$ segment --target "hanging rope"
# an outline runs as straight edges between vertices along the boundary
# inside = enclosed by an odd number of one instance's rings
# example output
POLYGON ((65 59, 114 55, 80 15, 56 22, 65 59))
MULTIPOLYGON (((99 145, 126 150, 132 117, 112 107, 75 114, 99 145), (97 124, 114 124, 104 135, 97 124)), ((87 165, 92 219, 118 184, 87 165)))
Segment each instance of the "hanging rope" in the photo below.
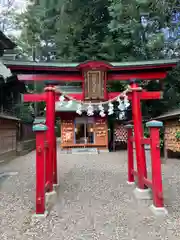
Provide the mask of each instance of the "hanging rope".
POLYGON ((56 92, 58 92, 62 95, 60 96, 64 96, 64 98, 69 100, 72 101, 76 102, 83 105, 87 105, 92 104, 94 106, 99 106, 100 104, 105 105, 118 100, 119 99, 127 97, 127 93, 132 91, 129 85, 128 86, 126 90, 125 90, 117 96, 107 101, 103 101, 96 103, 92 103, 91 101, 87 102, 81 101, 74 98, 68 95, 64 92, 62 92, 60 88, 57 89, 56 87, 56 92))

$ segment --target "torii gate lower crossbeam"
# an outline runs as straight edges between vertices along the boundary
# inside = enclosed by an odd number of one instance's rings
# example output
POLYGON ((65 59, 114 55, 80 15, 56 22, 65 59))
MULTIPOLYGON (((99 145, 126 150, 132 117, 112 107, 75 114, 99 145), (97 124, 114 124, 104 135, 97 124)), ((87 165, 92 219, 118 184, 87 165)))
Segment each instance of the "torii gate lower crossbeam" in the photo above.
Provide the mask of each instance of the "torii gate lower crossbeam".
MULTIPOLYGON (((50 85, 45 88, 46 93, 36 94, 24 94, 24 102, 35 102, 46 101, 46 123, 48 127, 47 136, 49 143, 48 164, 47 162, 48 170, 47 174, 50 181, 52 190, 52 183, 57 184, 57 169, 56 152, 56 148, 55 137, 55 131, 54 127, 55 117, 55 102, 59 97, 61 93, 55 93, 55 87, 52 86, 54 85, 50 85), (50 172, 52 172, 53 167, 53 181, 50 172), (51 159, 53 159, 53 164, 51 164, 51 159)), ((138 171, 139 175, 145 177, 147 176, 145 156, 144 146, 141 143, 142 135, 143 137, 142 119, 140 100, 157 99, 161 99, 162 95, 161 92, 154 92, 140 91, 136 82, 132 82, 130 85, 133 91, 128 93, 128 97, 132 103, 133 120, 134 124, 136 153, 138 161, 138 171)), ((140 178, 139 179, 138 188, 142 189, 146 188, 140 178)), ((76 99, 76 96, 79 100, 79 95, 73 94, 74 98, 76 99)))
POLYGON ((57 185, 58 181, 57 176, 57 155, 55 129, 55 87, 52 85, 48 85, 45 89, 45 93, 39 94, 25 94, 23 97, 23 101, 26 102, 46 102, 46 124, 48 128, 47 132, 48 146, 47 151, 46 166, 46 178, 47 176, 46 182, 48 182, 48 190, 49 192, 53 191, 53 185, 57 185))

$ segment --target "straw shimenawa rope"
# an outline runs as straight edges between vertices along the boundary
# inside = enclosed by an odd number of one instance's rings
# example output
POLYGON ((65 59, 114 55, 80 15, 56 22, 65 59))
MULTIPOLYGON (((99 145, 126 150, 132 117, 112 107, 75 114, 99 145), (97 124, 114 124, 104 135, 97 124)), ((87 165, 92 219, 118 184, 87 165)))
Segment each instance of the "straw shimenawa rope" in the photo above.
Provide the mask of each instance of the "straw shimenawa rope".
POLYGON ((83 105, 87 105, 92 104, 90 105, 96 106, 101 105, 99 104, 105 105, 111 102, 117 101, 120 98, 124 98, 126 97, 128 92, 131 92, 135 90, 137 91, 141 91, 143 89, 139 87, 135 89, 130 87, 129 84, 126 90, 125 90, 117 96, 107 101, 103 101, 98 103, 92 103, 91 101, 87 102, 84 102, 76 99, 66 94, 65 92, 61 91, 62 90, 58 87, 57 89, 56 87, 56 92, 60 93, 62 95, 67 99, 71 101, 74 101, 78 103, 83 105))

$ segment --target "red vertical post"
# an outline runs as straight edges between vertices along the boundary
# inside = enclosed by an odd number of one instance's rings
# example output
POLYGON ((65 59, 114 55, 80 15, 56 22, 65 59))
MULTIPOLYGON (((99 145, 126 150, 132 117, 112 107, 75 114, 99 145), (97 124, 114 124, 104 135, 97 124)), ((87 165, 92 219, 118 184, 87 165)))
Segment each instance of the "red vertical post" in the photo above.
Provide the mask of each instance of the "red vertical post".
POLYGON ((159 130, 162 126, 163 128, 163 123, 158 121, 151 121, 147 123, 146 122, 146 126, 150 128, 150 138, 151 154, 151 158, 152 178, 152 185, 153 203, 154 207, 158 208, 162 208, 164 207, 163 198, 162 176, 161 169, 160 149, 160 141, 159 130))
POLYGON ((53 191, 53 187, 54 179, 57 174, 56 163, 55 144, 55 87, 54 87, 50 85, 46 87, 45 90, 47 93, 46 112, 46 122, 48 129, 47 133, 47 137, 49 145, 47 159, 47 179, 49 183, 49 189, 48 189, 50 192, 53 191))
POLYGON ((140 100, 138 89, 138 84, 134 81, 131 82, 132 96, 132 111, 134 127, 134 135, 136 151, 137 166, 138 176, 138 188, 142 189, 146 188, 145 187, 143 179, 147 176, 146 163, 144 150, 144 146, 142 145, 141 140, 143 138, 142 133, 143 135, 142 122, 142 116, 140 100))
POLYGON ((54 168, 53 177, 53 184, 56 185, 58 184, 57 173, 57 146, 56 135, 56 131, 57 127, 55 127, 55 133, 54 142, 55 140, 54 145, 54 161, 53 170, 54 168))
POLYGON ((133 175, 134 165, 133 150, 133 144, 132 140, 133 132, 133 125, 129 124, 127 125, 126 126, 128 133, 128 139, 127 143, 128 153, 128 184, 133 184, 134 182, 134 173, 133 175))
MULTIPOLYGON (((147 178, 147 172, 146 159, 145 148, 144 144, 141 144, 141 148, 143 163, 143 172, 144 178, 147 178)), ((144 137, 144 130, 142 124, 143 123, 142 116, 141 105, 140 103, 139 113, 140 129, 141 139, 145 138, 144 137)), ((139 100, 140 102, 140 99, 139 100)))
POLYGON ((108 69, 104 70, 104 98, 107 102, 108 99, 108 95, 107 86, 107 70, 108 69))
POLYGON ((38 124, 33 126, 33 131, 36 132, 36 214, 44 214, 45 212, 45 150, 44 141, 47 128, 47 126, 42 124, 38 124))

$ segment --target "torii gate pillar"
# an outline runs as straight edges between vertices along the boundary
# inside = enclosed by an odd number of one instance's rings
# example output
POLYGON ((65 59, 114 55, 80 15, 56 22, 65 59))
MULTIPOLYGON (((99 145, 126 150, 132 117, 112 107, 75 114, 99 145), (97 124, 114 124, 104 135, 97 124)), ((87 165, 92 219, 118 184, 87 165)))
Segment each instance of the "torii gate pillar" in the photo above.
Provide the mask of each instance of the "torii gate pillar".
POLYGON ((55 88, 52 84, 48 84, 46 88, 45 86, 46 95, 47 93, 46 108, 46 125, 48 126, 47 137, 47 138, 49 142, 49 149, 47 159, 47 164, 48 172, 47 170, 48 175, 47 177, 49 181, 50 185, 50 187, 49 191, 52 191, 53 189, 53 184, 57 185, 57 161, 56 144, 55 125, 55 88), (53 172, 53 176, 52 174, 53 172))
POLYGON ((144 181, 143 182, 144 177, 147 178, 146 160, 145 155, 145 151, 144 146, 141 141, 143 137, 143 136, 142 117, 141 106, 139 92, 138 92, 140 88, 138 87, 137 80, 131 80, 130 84, 132 92, 132 110, 134 129, 134 135, 136 151, 137 166, 138 176, 138 186, 140 189, 144 189, 145 188, 144 181))
POLYGON ((47 149, 46 164, 47 168, 46 170, 46 174, 48 185, 48 191, 53 191, 53 185, 57 185, 57 156, 56 145, 55 124, 55 89, 54 85, 56 85, 52 82, 48 83, 47 82, 46 85, 45 89, 45 93, 39 94, 24 94, 23 99, 24 102, 45 102, 46 104, 46 124, 48 128, 47 133, 48 145, 49 145, 47 149))

